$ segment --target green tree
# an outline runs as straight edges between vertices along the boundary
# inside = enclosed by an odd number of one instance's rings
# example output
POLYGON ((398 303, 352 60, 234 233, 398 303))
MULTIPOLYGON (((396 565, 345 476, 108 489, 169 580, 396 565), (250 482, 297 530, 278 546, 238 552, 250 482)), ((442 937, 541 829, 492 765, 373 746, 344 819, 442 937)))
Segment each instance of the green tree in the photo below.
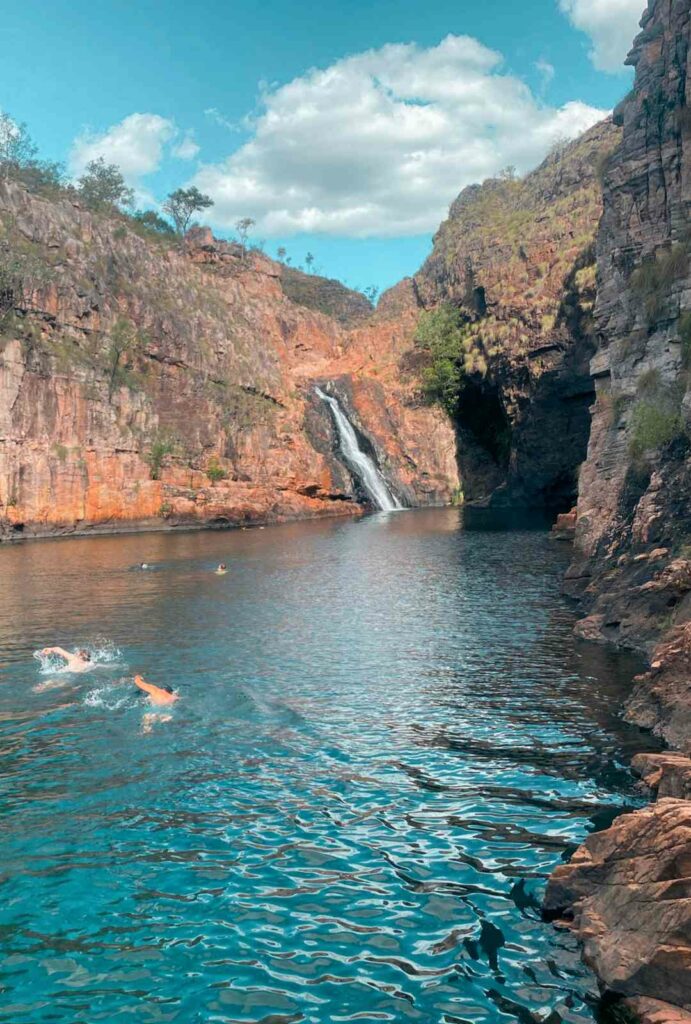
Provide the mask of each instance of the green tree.
POLYGON ((206 469, 207 476, 213 485, 214 484, 227 478, 227 472, 220 464, 216 457, 212 457, 206 469))
POLYGON ((15 122, 8 114, 2 113, 0 117, 0 176, 6 180, 19 170, 27 165, 36 161, 37 148, 31 139, 26 124, 15 122))
POLYGON ((129 206, 134 202, 134 191, 127 186, 120 170, 115 164, 107 164, 103 157, 88 162, 85 172, 79 180, 78 185, 79 195, 90 208, 100 210, 116 207, 129 206))
POLYGON ((432 310, 423 312, 420 316, 416 333, 416 345, 429 355, 429 364, 422 372, 422 387, 427 401, 440 403, 451 416, 456 415, 464 374, 464 354, 468 346, 468 330, 461 317, 460 310, 447 304, 432 310))
POLYGON ((374 305, 376 301, 377 297, 379 293, 379 288, 375 285, 369 285, 363 289, 363 293, 368 300, 374 305))
POLYGON ((16 122, 7 114, 0 114, 0 179, 8 180, 12 179, 21 180, 31 191, 37 191, 60 188, 64 185, 64 169, 61 163, 38 160, 37 149, 30 136, 26 124, 16 122))
POLYGON ((203 193, 194 185, 187 189, 179 189, 169 194, 163 206, 163 211, 170 216, 180 237, 184 237, 189 229, 193 215, 202 210, 212 207, 214 203, 211 197, 203 193))
POLYGON ((147 458, 149 464, 151 479, 156 480, 160 479, 160 473, 168 457, 176 452, 177 448, 177 443, 173 437, 164 433, 160 433, 155 436, 152 442, 147 458))
POLYGON ((247 248, 250 231, 255 225, 255 220, 249 216, 238 220, 235 225, 238 235, 239 241, 243 248, 247 248))
POLYGON ((277 248, 277 257, 279 261, 284 262, 286 261, 287 251, 285 247, 282 246, 277 248))
POLYGON ((7 315, 18 309, 25 310, 29 305, 33 291, 46 284, 49 274, 45 262, 32 253, 23 253, 14 251, 6 244, 1 244, 0 249, 0 324, 7 315))
POLYGON ((159 214, 152 210, 138 211, 134 214, 133 219, 139 224, 148 230, 165 237, 175 237, 175 231, 171 225, 163 218, 159 214))
POLYGON ((305 264, 309 272, 311 272, 314 265, 315 259, 314 255, 310 252, 308 252, 305 257, 305 264))
POLYGON ((138 339, 133 324, 125 318, 118 318, 111 332, 109 354, 109 382, 108 397, 111 402, 115 387, 127 381, 127 376, 124 370, 124 362, 135 354, 138 346, 138 339))

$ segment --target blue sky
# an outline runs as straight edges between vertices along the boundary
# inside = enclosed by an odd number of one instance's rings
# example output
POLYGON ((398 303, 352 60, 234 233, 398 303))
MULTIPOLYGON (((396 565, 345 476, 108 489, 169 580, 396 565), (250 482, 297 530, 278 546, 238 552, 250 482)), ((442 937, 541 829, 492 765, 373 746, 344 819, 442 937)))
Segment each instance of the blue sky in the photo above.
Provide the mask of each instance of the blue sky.
POLYGON ((270 254, 283 244, 298 265, 309 249, 322 271, 356 286, 387 285, 416 270, 429 249, 431 234, 462 186, 514 163, 521 172, 536 164, 555 140, 577 134, 615 104, 631 85, 630 71, 622 67, 644 0, 427 0, 353 0, 349 2, 269 0, 260 5, 201 0, 193 7, 178 1, 26 0, 3 10, 3 59, 0 69, 0 108, 28 125, 44 156, 65 161, 75 175, 90 157, 102 155, 121 165, 143 204, 156 204, 171 188, 194 181, 216 198, 209 220, 219 235, 231 236, 238 216, 252 216, 270 254))

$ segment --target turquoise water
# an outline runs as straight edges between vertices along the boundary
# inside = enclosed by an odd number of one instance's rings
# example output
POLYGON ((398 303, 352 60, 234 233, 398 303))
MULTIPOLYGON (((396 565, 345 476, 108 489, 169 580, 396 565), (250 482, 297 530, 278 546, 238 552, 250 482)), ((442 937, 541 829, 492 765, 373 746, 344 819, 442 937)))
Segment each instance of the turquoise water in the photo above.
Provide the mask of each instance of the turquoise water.
POLYGON ((622 724, 615 712, 632 664, 572 639, 573 612, 559 599, 559 581, 569 553, 538 530, 497 531, 481 520, 465 530, 459 510, 435 510, 226 533, 163 534, 34 543, 0 549, 0 1021, 68 1024, 195 1022, 547 1022, 592 1020, 596 988, 570 936, 540 922, 538 906, 546 875, 585 835, 635 799, 627 761, 651 741, 622 724), (31 656, 45 644, 89 645, 99 664, 81 676, 56 673, 31 656), (130 681, 134 671, 178 689, 182 697, 167 720, 149 718, 130 681), (231 571, 221 578, 209 571, 223 559, 231 571))

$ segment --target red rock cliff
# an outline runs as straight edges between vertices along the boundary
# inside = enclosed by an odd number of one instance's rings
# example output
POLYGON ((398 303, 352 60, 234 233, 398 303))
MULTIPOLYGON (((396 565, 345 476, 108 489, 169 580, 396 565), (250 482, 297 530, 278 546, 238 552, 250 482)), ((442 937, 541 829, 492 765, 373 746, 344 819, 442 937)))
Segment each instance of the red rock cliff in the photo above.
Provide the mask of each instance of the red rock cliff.
MULTIPOLYGON (((447 502, 458 485, 453 432, 439 412, 418 406, 396 370, 401 355, 411 344, 418 306, 406 288, 388 317, 386 299, 376 316, 363 297, 340 289, 335 318, 286 297, 279 266, 265 257, 213 240, 209 232, 194 232, 184 249, 138 235, 128 223, 86 212, 68 199, 47 200, 9 182, 0 184, 0 246, 6 254, 0 329, 0 530, 5 536, 202 523, 221 524, 351 512, 358 508, 352 480, 334 454, 333 428, 327 410, 312 392, 316 381, 334 380, 357 425, 370 440, 389 483, 409 504, 447 502), (8 253, 15 262, 8 278, 8 253)), ((313 298, 320 282, 308 280, 306 290, 313 298)))

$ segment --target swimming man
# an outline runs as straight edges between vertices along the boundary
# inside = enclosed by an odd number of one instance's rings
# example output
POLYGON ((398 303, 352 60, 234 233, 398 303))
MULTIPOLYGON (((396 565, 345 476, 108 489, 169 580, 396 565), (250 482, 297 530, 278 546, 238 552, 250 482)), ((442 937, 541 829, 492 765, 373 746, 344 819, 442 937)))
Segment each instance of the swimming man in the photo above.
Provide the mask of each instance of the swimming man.
POLYGON ((170 686, 159 687, 144 680, 141 675, 135 675, 134 680, 136 686, 142 691, 147 694, 152 704, 159 706, 171 704, 179 699, 179 694, 173 691, 170 686))
POLYGON ((64 659, 66 663, 66 669, 71 672, 80 673, 92 668, 93 664, 90 653, 85 649, 80 649, 72 654, 59 646, 42 648, 41 654, 46 655, 55 654, 64 659))

